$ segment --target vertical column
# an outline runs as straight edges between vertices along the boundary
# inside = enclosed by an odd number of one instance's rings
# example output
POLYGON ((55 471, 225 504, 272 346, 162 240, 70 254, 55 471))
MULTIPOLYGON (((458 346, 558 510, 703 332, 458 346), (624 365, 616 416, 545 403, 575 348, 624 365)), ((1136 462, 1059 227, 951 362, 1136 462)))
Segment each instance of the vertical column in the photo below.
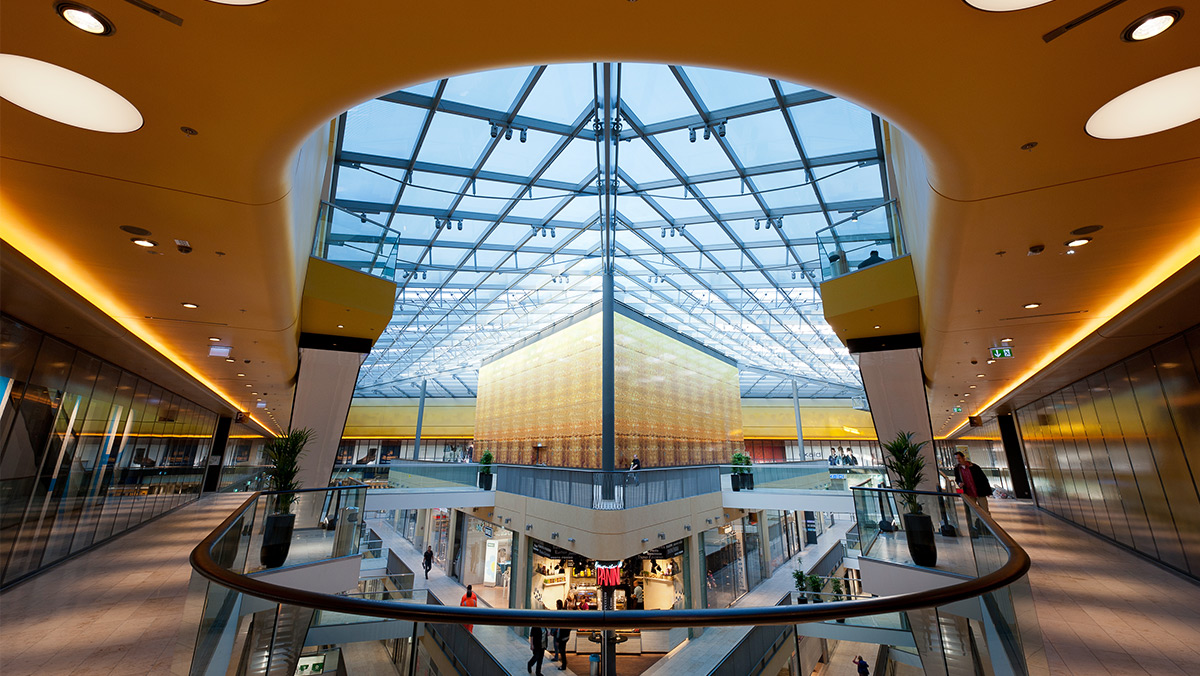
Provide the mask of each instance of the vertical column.
POLYGON ((805 459, 804 442, 801 416, 798 398, 798 386, 795 378, 791 380, 792 390, 792 395, 794 410, 796 432, 797 436, 798 454, 797 460, 803 461, 805 459))
MULTIPOLYGON (((370 347, 370 340, 313 334, 302 334, 300 341, 300 363, 290 421, 292 429, 307 428, 314 430, 313 438, 301 459, 298 478, 303 488, 318 488, 328 486, 350 406, 359 368, 370 347)), ((320 517, 324 494, 305 495, 298 501, 296 528, 314 527, 320 517)))
POLYGON ((889 336, 877 339, 849 340, 848 345, 852 353, 856 353, 877 436, 881 444, 891 441, 901 432, 912 432, 914 443, 927 442, 922 451, 926 461, 925 475, 919 488, 923 490, 937 490, 937 465, 921 360, 919 335, 911 334, 902 336, 889 336))
POLYGON ((1014 493, 1017 498, 1027 499, 1031 498, 1032 494, 1021 446, 1015 418, 1011 413, 997 415, 997 420, 1002 442, 1010 473, 1014 493))
MULTIPOLYGON (((605 272, 603 276, 602 321, 602 471, 611 472, 615 470, 615 366, 614 305, 613 275, 611 270, 605 272)), ((611 491, 610 481, 604 484, 606 490, 611 491)), ((605 499, 612 499, 612 495, 605 495, 605 499)))
POLYGON ((415 460, 419 460, 421 455, 420 451, 422 427, 423 423, 423 414, 427 389, 427 379, 422 379, 416 425, 413 458, 415 460))

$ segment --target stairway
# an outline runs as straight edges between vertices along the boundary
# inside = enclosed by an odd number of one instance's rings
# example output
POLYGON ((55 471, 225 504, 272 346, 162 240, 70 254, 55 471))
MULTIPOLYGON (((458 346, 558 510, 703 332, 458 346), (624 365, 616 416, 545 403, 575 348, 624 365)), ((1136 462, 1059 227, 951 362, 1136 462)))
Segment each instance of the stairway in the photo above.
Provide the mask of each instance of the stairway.
POLYGON ((295 671, 314 613, 313 609, 296 606, 281 605, 274 609, 258 612, 253 615, 237 676, 291 676, 295 671))
POLYGON ((987 649, 980 636, 979 640, 973 635, 970 622, 965 618, 934 609, 923 609, 908 613, 911 628, 926 674, 941 676, 992 676, 991 665, 987 655, 980 652, 987 649))

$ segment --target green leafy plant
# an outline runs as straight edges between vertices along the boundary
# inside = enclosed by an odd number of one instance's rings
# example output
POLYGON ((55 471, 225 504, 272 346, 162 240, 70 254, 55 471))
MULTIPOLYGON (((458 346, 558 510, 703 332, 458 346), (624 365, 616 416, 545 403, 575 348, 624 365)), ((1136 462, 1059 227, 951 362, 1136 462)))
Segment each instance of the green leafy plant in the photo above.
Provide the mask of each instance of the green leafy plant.
POLYGON ((814 602, 821 602, 820 594, 823 590, 824 582, 822 578, 814 574, 812 574, 807 576, 807 582, 809 590, 812 593, 814 602))
MULTIPOLYGON (((906 491, 913 491, 917 489, 924 477, 925 459, 920 452, 927 442, 913 443, 913 433, 900 431, 894 440, 882 445, 888 455, 884 461, 885 466, 895 475, 897 487, 906 491)), ((920 514, 924 511, 915 494, 903 494, 902 500, 911 514, 920 514)))
POLYGON ((807 577, 803 570, 797 569, 791 572, 794 580, 795 589, 799 592, 803 592, 807 591, 807 577))
POLYGON ((747 454, 743 452, 735 452, 732 456, 731 461, 731 465, 733 465, 732 473, 739 474, 745 474, 750 472, 749 467, 752 463, 751 457, 747 454))
POLYGON ((494 455, 489 451, 484 451, 479 461, 479 474, 492 474, 492 465, 494 461, 494 455))
POLYGON ((266 471, 269 491, 284 491, 275 497, 274 512, 282 514, 289 513, 292 504, 296 498, 295 491, 302 487, 297 478, 300 469, 299 462, 305 451, 305 447, 314 436, 314 430, 303 428, 289 431, 286 435, 272 439, 265 444, 264 453, 270 466, 266 471))
POLYGON ((833 601, 841 601, 843 590, 841 579, 835 578, 831 582, 831 588, 834 596, 833 601))

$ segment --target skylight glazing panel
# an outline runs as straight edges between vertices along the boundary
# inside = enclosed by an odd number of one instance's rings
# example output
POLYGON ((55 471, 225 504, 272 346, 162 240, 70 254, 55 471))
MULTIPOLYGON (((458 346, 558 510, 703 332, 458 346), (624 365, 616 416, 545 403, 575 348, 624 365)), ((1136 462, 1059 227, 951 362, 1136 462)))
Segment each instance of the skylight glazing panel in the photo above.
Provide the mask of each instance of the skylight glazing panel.
POLYGON ((711 206, 721 215, 751 213, 762 214, 762 209, 748 188, 743 195, 743 182, 739 179, 729 179, 701 184, 695 187, 703 196, 707 198, 711 206))
POLYGON ((703 104, 709 112, 746 103, 775 98, 773 92, 767 79, 759 76, 700 67, 689 66, 682 69, 700 96, 703 104))
POLYGON ((726 125, 727 132, 725 139, 730 144, 743 167, 754 167, 799 159, 799 154, 783 117, 777 109, 767 112, 731 120, 726 125))
MULTIPOLYGON (((331 241, 339 236, 354 235, 371 237, 375 239, 385 235, 395 238, 396 233, 388 233, 380 226, 369 220, 365 222, 357 216, 339 209, 332 209, 332 221, 330 229, 331 241)), ((375 220, 379 220, 378 217, 371 217, 375 220)))
POLYGON ((811 158, 870 149, 876 147, 871 113, 842 99, 829 99, 820 101, 793 106, 789 110, 807 155, 811 158))
MULTIPOLYGON (((692 223, 685 227, 689 238, 699 244, 701 248, 730 247, 734 246, 733 242, 726 235, 720 226, 713 222, 692 223)), ((709 264, 708 260, 704 262, 705 266, 709 264)))
POLYGON ((348 200, 380 203, 389 205, 394 201, 398 184, 392 180, 367 170, 341 166, 338 170, 338 179, 334 196, 335 201, 340 200, 348 200))
POLYGON ((678 81, 667 66, 651 64, 633 64, 627 63, 622 65, 621 74, 621 101, 623 106, 629 109, 641 124, 649 125, 685 117, 697 115, 697 111, 688 99, 678 81))
POLYGON ((581 195, 572 199, 568 205, 552 216, 551 221, 561 221, 582 224, 588 222, 594 218, 599 210, 599 198, 594 195, 581 195))
POLYGON ((418 154, 417 161, 466 168, 473 168, 491 140, 489 123, 484 120, 456 115, 445 112, 438 112, 434 116, 428 133, 418 154))
POLYGON ((530 227, 517 224, 500 223, 485 240, 488 245, 501 247, 509 251, 533 232, 530 227))
POLYGON ((436 93, 437 87, 440 81, 439 79, 403 89, 401 91, 428 97, 433 97, 436 93))
POLYGON ((499 143, 483 166, 483 171, 492 172, 524 177, 532 173, 537 166, 556 143, 561 140, 561 136, 535 130, 527 130, 525 143, 520 142, 520 132, 514 132, 512 139, 504 140, 499 143))
POLYGON ((428 172, 413 172, 412 181, 405 189, 399 204, 401 211, 405 208, 421 208, 441 211, 448 209, 455 200, 457 194, 463 187, 467 180, 463 177, 428 172))
POLYGON ((497 215, 505 209, 512 198, 523 191, 523 186, 507 183, 477 179, 473 190, 469 190, 464 193, 459 203, 455 208, 455 214, 467 213, 497 215))
POLYGON ((616 202, 618 217, 625 222, 635 224, 654 222, 662 222, 666 220, 639 196, 619 196, 616 202))
POLYGON ((653 198, 660 208, 664 210, 675 220, 693 217, 710 217, 708 211, 694 197, 680 198, 678 189, 660 189, 647 192, 648 197, 653 198))
POLYGON ((456 76, 449 79, 443 95, 444 99, 499 111, 506 111, 510 109, 522 86, 532 72, 531 67, 518 67, 456 76))
POLYGON ((793 208, 816 205, 818 201, 811 185, 806 184, 806 174, 803 170, 754 175, 751 180, 763 200, 769 208, 782 210, 793 208))
MULTIPOLYGON (((739 239, 745 244, 778 243, 782 244, 779 234, 772 225, 769 230, 766 226, 766 218, 757 219, 742 219, 726 223, 739 239), (759 221, 756 226, 755 220, 759 221)), ((757 257, 758 248, 753 250, 757 257)))
POLYGON ((548 66, 541 76, 519 111, 519 115, 561 124, 572 124, 584 111, 595 107, 595 90, 593 82, 593 64, 561 64, 548 66))
POLYGON ((355 107, 347 112, 342 150, 405 159, 410 159, 421 128, 427 114, 425 110, 401 104, 375 99, 355 107))
POLYGON ((838 170, 854 165, 836 165, 832 167, 823 167, 813 170, 818 177, 824 177, 819 182, 821 192, 826 204, 834 202, 882 198, 883 192, 879 166, 853 167, 834 175, 838 170))
POLYGON ((543 180, 566 182, 573 185, 580 183, 590 175, 595 173, 597 166, 595 141, 575 137, 539 178, 543 180))
POLYGON ((536 219, 540 220, 545 218, 560 205, 564 198, 570 194, 564 191, 536 188, 531 198, 527 191, 508 214, 513 217, 536 219))
POLYGON ((642 138, 638 137, 630 141, 620 143, 618 148, 617 159, 619 170, 626 175, 637 185, 653 182, 668 180, 675 180, 675 176, 665 164, 655 155, 642 138))
POLYGON ((704 174, 733 170, 733 165, 714 137, 704 141, 701 134, 697 134, 695 142, 691 142, 688 129, 681 129, 675 131, 660 133, 653 137, 687 176, 695 177, 704 174))

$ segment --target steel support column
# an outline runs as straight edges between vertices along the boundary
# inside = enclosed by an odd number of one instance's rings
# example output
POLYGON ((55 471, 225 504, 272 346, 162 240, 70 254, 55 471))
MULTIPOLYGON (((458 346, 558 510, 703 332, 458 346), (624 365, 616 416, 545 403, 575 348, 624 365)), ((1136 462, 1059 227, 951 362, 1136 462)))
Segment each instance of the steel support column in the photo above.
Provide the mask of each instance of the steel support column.
POLYGON ((427 379, 423 379, 421 385, 415 434, 414 449, 413 460, 420 460, 420 452, 421 438, 423 419, 423 414, 425 403, 427 387, 427 379))

